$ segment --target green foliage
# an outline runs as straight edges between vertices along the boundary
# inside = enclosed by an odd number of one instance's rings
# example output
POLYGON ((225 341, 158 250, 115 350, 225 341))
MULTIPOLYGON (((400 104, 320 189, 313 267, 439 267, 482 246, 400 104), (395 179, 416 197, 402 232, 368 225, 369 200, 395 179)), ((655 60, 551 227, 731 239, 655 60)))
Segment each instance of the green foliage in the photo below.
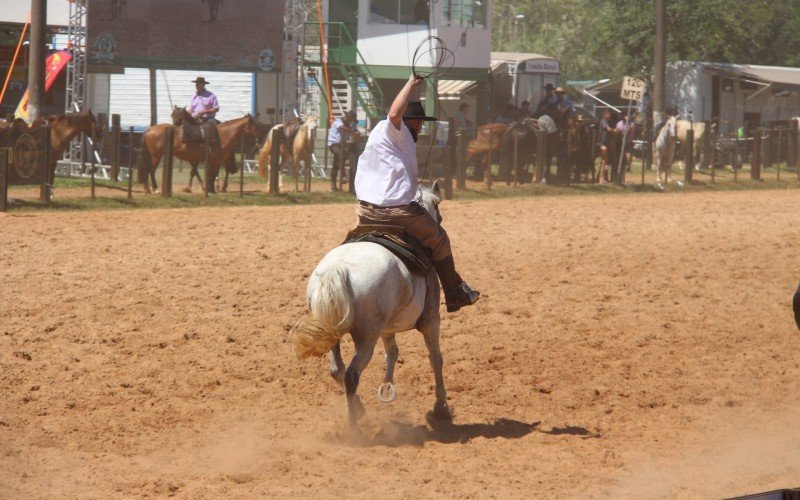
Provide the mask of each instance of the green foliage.
MULTIPOLYGON (((655 2, 651 0, 498 0, 494 5, 493 50, 547 54, 562 61, 562 79, 618 78, 624 75, 646 76, 652 68, 655 25, 655 2)), ((800 2, 792 0, 667 0, 668 61, 685 60, 785 66, 800 66, 800 2)))

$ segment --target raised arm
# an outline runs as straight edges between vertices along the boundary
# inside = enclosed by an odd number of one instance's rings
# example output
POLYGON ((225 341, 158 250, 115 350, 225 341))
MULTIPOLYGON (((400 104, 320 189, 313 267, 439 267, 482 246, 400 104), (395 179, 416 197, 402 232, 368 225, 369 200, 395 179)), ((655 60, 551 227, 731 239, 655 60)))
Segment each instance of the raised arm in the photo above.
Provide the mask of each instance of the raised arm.
POLYGON ((399 130, 402 122, 402 117, 411 98, 411 94, 419 85, 423 80, 412 74, 393 102, 388 115, 389 120, 395 128, 399 130))

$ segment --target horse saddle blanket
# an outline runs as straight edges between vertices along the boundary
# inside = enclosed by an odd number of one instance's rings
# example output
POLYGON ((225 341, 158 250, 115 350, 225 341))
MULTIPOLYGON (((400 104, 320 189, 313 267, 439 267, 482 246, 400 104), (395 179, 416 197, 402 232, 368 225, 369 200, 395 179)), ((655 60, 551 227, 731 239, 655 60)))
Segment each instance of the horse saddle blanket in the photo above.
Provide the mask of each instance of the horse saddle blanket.
POLYGON ((362 242, 370 242, 378 244, 389 250, 402 261, 412 273, 427 274, 433 266, 429 251, 425 248, 419 240, 408 234, 401 226, 387 225, 373 225, 363 224, 349 231, 343 244, 362 242))
POLYGON ((215 144, 220 142, 219 136, 216 124, 211 122, 207 122, 199 126, 192 125, 184 121, 182 124, 182 142, 187 144, 194 143, 204 143, 206 135, 208 139, 209 144, 215 144))

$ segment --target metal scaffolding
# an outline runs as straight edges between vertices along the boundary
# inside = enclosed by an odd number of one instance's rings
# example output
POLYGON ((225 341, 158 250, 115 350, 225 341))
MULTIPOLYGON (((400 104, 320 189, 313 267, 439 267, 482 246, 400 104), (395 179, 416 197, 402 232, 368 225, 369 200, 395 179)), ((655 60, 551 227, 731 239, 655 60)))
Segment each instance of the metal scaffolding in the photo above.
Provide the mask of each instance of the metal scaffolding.
MULTIPOLYGON (((87 11, 86 0, 69 1, 69 20, 67 38, 67 48, 71 50, 72 56, 67 66, 65 112, 74 112, 86 109, 87 93, 86 35, 86 17, 87 11)), ((80 162, 82 153, 82 140, 78 137, 71 142, 64 158, 71 162, 80 162)))

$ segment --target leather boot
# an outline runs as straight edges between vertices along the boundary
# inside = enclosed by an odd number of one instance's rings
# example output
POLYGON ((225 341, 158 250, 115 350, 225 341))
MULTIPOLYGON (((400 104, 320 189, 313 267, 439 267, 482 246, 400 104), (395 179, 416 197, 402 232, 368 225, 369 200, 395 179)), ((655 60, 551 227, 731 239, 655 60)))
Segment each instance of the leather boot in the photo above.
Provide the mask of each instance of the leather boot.
POLYGON ((453 312, 457 311, 462 307, 474 304, 480 296, 480 292, 471 289, 462 279, 455 269, 453 258, 450 256, 433 264, 444 290, 446 306, 448 312, 453 312))

